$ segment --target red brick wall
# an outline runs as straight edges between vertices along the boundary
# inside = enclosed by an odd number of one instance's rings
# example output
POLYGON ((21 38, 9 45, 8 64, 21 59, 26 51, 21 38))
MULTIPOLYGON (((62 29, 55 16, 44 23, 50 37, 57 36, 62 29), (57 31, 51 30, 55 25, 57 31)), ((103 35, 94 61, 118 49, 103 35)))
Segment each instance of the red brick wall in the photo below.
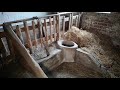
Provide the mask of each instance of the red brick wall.
POLYGON ((114 45, 119 46, 120 46, 120 14, 118 13, 110 13, 112 14, 102 13, 88 12, 84 12, 86 13, 83 13, 81 21, 81 26, 82 28, 92 32, 93 32, 97 33, 96 32, 110 37, 114 45))

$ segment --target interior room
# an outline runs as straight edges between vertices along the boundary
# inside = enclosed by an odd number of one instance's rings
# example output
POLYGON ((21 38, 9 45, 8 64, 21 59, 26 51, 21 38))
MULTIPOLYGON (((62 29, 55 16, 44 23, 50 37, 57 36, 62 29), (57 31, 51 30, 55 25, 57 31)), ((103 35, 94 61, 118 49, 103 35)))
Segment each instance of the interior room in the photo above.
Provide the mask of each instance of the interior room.
POLYGON ((120 12, 0 12, 0 78, 119 78, 120 76, 120 12))

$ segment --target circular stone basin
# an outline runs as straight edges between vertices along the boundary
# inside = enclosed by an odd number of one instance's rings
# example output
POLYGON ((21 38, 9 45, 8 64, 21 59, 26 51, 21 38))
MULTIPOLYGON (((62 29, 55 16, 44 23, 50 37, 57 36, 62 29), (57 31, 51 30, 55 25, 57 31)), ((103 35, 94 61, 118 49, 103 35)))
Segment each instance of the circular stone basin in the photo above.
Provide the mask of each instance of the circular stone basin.
POLYGON ((62 45, 70 47, 74 46, 74 43, 71 41, 64 41, 63 40, 62 45))

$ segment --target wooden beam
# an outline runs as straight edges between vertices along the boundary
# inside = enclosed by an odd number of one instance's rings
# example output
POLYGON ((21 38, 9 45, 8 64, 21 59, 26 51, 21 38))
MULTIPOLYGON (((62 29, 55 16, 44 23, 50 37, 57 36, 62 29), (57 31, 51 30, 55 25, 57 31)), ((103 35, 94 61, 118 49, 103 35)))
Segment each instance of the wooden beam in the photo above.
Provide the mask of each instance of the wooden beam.
POLYGON ((7 34, 8 34, 9 38, 9 40, 10 38, 13 44, 19 52, 24 59, 25 64, 29 65, 28 66, 27 69, 29 67, 30 70, 36 77, 41 78, 47 78, 47 76, 46 75, 40 67, 39 65, 32 57, 28 52, 24 45, 22 44, 20 40, 14 32, 12 26, 4 23, 3 26, 4 29, 7 34))
POLYGON ((39 32, 40 40, 41 48, 42 46, 42 38, 40 37, 43 37, 42 31, 42 27, 41 22, 38 18, 37 23, 39 32))
POLYGON ((67 30, 70 30, 71 26, 71 15, 70 13, 69 20, 69 29, 67 30))
POLYGON ((71 13, 71 28, 73 24, 73 13, 71 13))
POLYGON ((58 39, 57 35, 58 31, 58 25, 57 16, 56 16, 55 20, 56 24, 55 22, 56 30, 56 42, 58 39))
POLYGON ((41 33, 40 39, 41 43, 41 47, 44 47, 44 40, 46 39, 43 39, 43 35, 44 31, 43 29, 43 25, 41 21, 41 19, 39 19, 40 25, 40 35, 41 33))
POLYGON ((16 27, 16 32, 22 43, 24 44, 24 42, 21 30, 18 24, 16 27))
POLYGON ((28 25, 27 27, 27 22, 25 21, 24 23, 25 31, 27 42, 29 45, 29 46, 30 53, 34 53, 32 51, 32 47, 31 38, 29 32, 28 25))
POLYGON ((75 21, 75 25, 77 28, 78 22, 78 16, 76 16, 75 21))
POLYGON ((65 15, 63 18, 63 29, 62 38, 64 38, 65 28, 65 15))
POLYGON ((49 17, 50 27, 50 40, 52 44, 52 26, 51 17, 49 17))
POLYGON ((45 31, 46 43, 48 46, 48 35, 47 26, 46 19, 44 19, 44 21, 45 31))
POLYGON ((60 15, 58 15, 58 36, 57 34, 58 37, 58 41, 60 38, 60 15))
POLYGON ((59 38, 59 31, 60 33, 59 29, 60 31, 59 22, 59 16, 56 16, 56 39, 58 42, 59 38))
POLYGON ((54 15, 53 20, 53 24, 54 36, 54 41, 56 41, 56 24, 55 20, 56 20, 54 15))
POLYGON ((35 42, 35 46, 37 47, 38 45, 37 41, 37 37, 35 27, 35 23, 33 19, 32 24, 33 30, 33 34, 35 42))
POLYGON ((78 18, 78 27, 80 27, 80 23, 81 15, 83 14, 79 13, 78 18))

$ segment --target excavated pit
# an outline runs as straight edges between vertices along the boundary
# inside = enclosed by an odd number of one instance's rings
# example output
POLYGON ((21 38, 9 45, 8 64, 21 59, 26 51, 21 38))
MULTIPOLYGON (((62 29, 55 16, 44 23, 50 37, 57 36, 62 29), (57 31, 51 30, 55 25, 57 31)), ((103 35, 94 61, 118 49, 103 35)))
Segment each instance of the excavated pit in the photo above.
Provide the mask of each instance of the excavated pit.
MULTIPOLYGON (((113 46, 108 43, 104 40, 99 39, 95 34, 88 32, 85 30, 81 30, 75 27, 72 27, 71 30, 68 30, 65 35, 65 40, 72 41, 76 43, 77 43, 80 48, 81 49, 77 51, 75 59, 75 62, 63 62, 62 52, 61 54, 61 52, 53 57, 47 60, 40 63, 40 65, 48 76, 48 77, 57 78, 107 78, 115 78, 120 76, 120 64, 119 62, 120 58, 117 52, 115 51, 113 46), (104 44, 105 43, 107 44, 104 44)), ((66 43, 64 43, 65 45, 66 45, 66 43)), ((68 44, 67 42, 68 47, 69 46, 68 44)), ((71 43, 70 46, 72 45, 71 43)))
POLYGON ((74 43, 70 41, 63 41, 62 44, 64 46, 70 47, 74 46, 74 43))

